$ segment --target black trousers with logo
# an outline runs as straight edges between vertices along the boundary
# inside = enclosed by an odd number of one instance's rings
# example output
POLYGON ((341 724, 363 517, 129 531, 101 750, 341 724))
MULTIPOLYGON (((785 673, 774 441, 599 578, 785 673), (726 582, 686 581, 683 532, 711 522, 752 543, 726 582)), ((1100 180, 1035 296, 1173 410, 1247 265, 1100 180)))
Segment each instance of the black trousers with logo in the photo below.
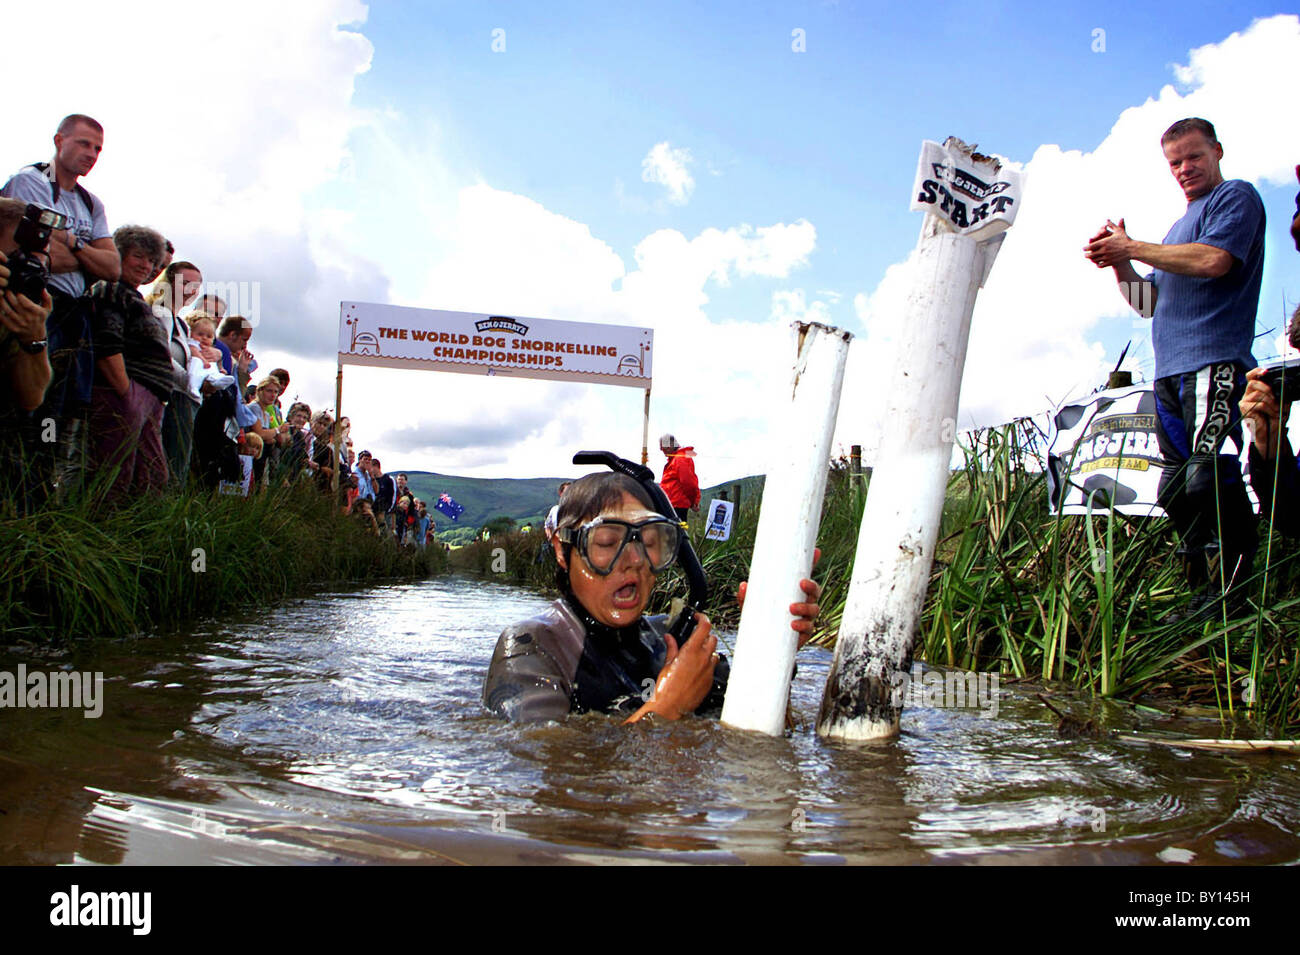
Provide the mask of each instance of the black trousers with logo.
POLYGON ((1244 444, 1238 404, 1245 390, 1245 370, 1233 362, 1211 364, 1194 372, 1157 379, 1154 388, 1157 407, 1157 437, 1164 461, 1157 499, 1174 524, 1180 538, 1180 552, 1186 557, 1189 582, 1196 587, 1207 581, 1210 558, 1219 553, 1224 586, 1249 578, 1257 542, 1257 520, 1249 500, 1239 460, 1244 444))

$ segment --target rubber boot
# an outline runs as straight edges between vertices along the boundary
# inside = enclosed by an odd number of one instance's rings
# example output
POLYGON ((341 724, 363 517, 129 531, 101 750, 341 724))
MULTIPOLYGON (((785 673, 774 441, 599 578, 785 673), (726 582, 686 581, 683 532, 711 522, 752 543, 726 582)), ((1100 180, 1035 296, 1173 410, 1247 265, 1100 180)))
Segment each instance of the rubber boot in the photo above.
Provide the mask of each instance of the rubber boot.
POLYGON ((1214 619, 1214 611, 1218 605, 1218 588, 1211 583, 1210 556, 1218 550, 1217 544, 1211 544, 1204 547, 1181 545, 1175 553, 1181 554, 1189 601, 1183 608, 1168 615, 1163 621, 1167 624, 1197 624, 1214 619))

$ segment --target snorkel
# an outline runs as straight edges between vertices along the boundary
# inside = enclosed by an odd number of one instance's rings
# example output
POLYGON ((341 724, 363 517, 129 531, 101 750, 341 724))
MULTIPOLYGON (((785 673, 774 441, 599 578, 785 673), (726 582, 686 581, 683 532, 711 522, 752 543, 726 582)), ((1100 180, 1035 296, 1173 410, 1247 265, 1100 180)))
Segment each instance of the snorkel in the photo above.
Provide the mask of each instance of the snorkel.
MULTIPOLYGON (((708 598, 708 584, 706 576, 683 525, 683 531, 677 559, 687 578, 690 597, 684 602, 678 598, 673 601, 673 608, 667 628, 680 648, 688 640, 694 628, 695 612, 701 612, 708 598)), ((647 467, 622 458, 609 451, 580 451, 573 456, 573 463, 604 465, 637 481, 649 495, 659 513, 670 519, 676 520, 676 513, 663 490, 655 480, 654 472, 647 467)))

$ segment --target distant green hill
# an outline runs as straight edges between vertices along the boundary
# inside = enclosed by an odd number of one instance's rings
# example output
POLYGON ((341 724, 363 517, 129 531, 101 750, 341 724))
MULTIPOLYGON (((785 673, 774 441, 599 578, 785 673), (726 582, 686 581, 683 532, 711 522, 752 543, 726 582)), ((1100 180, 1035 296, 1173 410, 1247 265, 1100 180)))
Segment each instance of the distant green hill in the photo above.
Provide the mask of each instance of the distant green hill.
MULTIPOLYGON (((530 523, 539 529, 552 505, 556 503, 556 489, 566 478, 488 479, 465 477, 428 472, 406 470, 408 481, 416 496, 425 501, 433 518, 439 539, 452 543, 471 538, 480 526, 493 517, 508 516, 519 524, 530 523), (446 493, 466 509, 456 522, 432 508, 442 493, 446 493)), ((401 468, 388 473, 400 473, 401 468)))
MULTIPOLYGON (((556 503, 556 490, 567 478, 551 477, 520 479, 489 479, 465 477, 397 468, 389 473, 407 473, 409 484, 417 496, 428 504, 440 540, 457 545, 472 539, 483 524, 494 517, 505 516, 512 518, 520 527, 527 522, 539 531, 551 506, 556 503), (456 522, 432 508, 442 493, 447 493, 466 509, 456 522)), ((741 485, 741 507, 758 507, 764 477, 751 476, 702 490, 702 507, 725 490, 731 500, 735 499, 731 492, 735 485, 741 485)))
POLYGON ((707 488, 701 489, 701 508, 706 507, 711 499, 724 497, 734 503, 738 499, 734 489, 739 485, 739 499, 741 507, 746 508, 752 507, 757 508, 760 503, 765 480, 765 475, 752 475, 707 488))

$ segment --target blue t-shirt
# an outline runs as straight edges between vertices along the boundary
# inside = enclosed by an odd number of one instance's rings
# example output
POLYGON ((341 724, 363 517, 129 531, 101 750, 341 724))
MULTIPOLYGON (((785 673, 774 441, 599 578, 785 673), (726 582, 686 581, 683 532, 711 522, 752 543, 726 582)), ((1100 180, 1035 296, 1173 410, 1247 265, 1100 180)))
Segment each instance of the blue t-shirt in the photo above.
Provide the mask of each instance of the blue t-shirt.
POLYGON ((1202 243, 1229 252, 1234 260, 1228 272, 1219 278, 1196 277, 1155 270, 1150 277, 1157 289, 1152 334, 1157 379, 1192 372, 1215 362, 1236 362, 1251 369, 1256 363, 1251 351, 1260 291, 1264 253, 1265 211, 1255 187, 1242 180, 1227 180, 1189 204, 1186 214, 1171 227, 1162 244, 1202 243))
MULTIPOLYGON (((232 353, 227 345, 219 340, 214 340, 214 345, 221 354, 220 364, 225 374, 233 376, 235 373, 235 365, 232 353)), ((236 395, 239 390, 236 388, 236 395)))
POLYGON ((375 490, 369 472, 361 470, 359 467, 355 469, 355 473, 358 478, 358 499, 368 499, 373 501, 375 496, 375 490))
MULTIPOLYGON (((0 196, 29 203, 64 214, 70 219, 69 229, 88 244, 112 234, 108 227, 103 202, 87 191, 90 201, 88 207, 79 189, 59 190, 57 202, 53 195, 53 183, 47 173, 28 165, 10 178, 0 190, 0 196)), ((85 274, 80 270, 51 275, 48 286, 72 296, 80 296, 87 287, 85 274)))

